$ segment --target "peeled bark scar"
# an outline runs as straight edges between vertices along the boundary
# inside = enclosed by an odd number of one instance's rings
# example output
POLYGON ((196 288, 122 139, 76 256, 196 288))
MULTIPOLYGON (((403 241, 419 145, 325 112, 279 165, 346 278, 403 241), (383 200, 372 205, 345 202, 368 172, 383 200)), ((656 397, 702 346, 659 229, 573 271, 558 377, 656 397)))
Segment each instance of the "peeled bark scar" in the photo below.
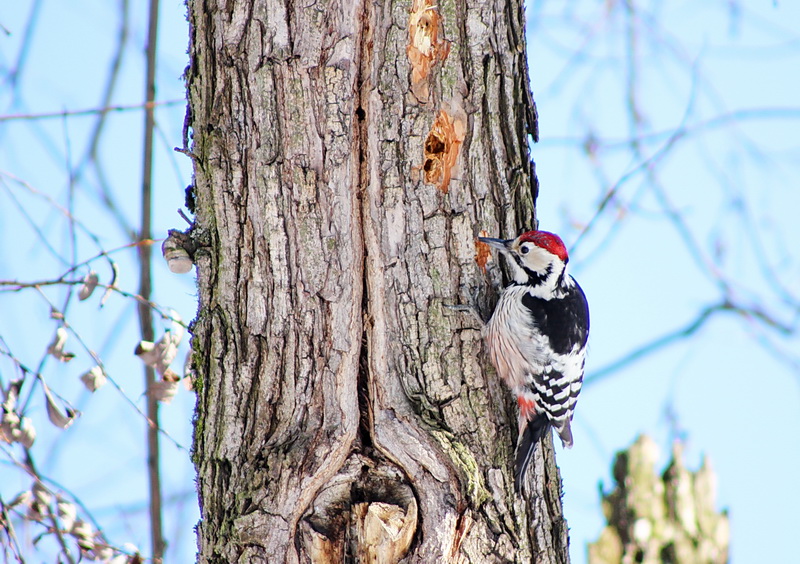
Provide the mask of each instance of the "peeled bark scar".
POLYGON ((431 72, 431 68, 438 62, 443 62, 448 56, 450 49, 450 42, 443 38, 443 33, 440 29, 443 18, 432 0, 414 0, 409 21, 409 43, 406 50, 412 68, 411 77, 411 90, 420 101, 428 101, 428 78, 431 72))
MULTIPOLYGON (((475 241, 475 246, 476 252, 475 261, 484 273, 486 272, 486 265, 491 255, 489 245, 476 238, 475 241)), ((478 236, 482 237, 488 237, 488 232, 482 229, 478 236)))

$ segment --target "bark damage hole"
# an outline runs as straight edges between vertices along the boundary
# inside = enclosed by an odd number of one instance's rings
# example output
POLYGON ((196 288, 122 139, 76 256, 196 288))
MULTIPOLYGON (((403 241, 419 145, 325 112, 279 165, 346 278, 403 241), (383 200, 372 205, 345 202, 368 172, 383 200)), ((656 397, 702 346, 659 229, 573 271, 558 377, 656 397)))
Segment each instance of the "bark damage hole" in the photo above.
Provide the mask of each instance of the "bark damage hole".
MULTIPOLYGON (((486 274, 486 265, 489 260, 491 260, 491 253, 489 245, 481 241, 476 237, 474 242, 476 251, 475 260, 479 268, 486 274)), ((486 230, 481 230, 478 237, 488 237, 489 235, 486 230)))
POLYGON ((437 116, 425 141, 423 149, 424 155, 424 161, 422 166, 425 182, 429 184, 435 184, 445 195, 449 189, 449 185, 461 146, 464 140, 466 119, 462 112, 455 111, 451 114, 442 108, 437 116))
POLYGON ((413 0, 409 21, 409 41, 406 51, 411 67, 411 91, 421 101, 427 101, 429 96, 428 78, 434 65, 445 60, 450 53, 450 42, 444 39, 444 33, 441 14, 433 0, 413 0))

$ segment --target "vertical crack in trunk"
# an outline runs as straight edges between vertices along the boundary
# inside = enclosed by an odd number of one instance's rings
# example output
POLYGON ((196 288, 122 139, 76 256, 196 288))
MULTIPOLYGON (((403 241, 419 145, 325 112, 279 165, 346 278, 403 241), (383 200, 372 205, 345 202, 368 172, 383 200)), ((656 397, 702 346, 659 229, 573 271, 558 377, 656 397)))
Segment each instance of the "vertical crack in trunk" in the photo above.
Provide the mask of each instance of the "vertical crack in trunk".
POLYGON ((370 408, 369 371, 369 342, 368 335, 371 323, 369 312, 368 255, 365 237, 365 207, 364 197, 368 175, 367 168, 368 148, 367 150, 366 107, 367 97, 364 90, 370 70, 368 61, 371 61, 371 44, 367 39, 370 35, 371 6, 369 2, 363 1, 361 9, 361 35, 357 54, 358 68, 356 83, 356 101, 355 144, 358 154, 357 185, 357 201, 359 205, 363 249, 362 272, 362 317, 363 329, 357 381, 359 411, 359 437, 362 448, 367 450, 372 448, 372 420, 370 408))
POLYGON ((368 107, 373 59, 372 28, 373 6, 365 1, 360 7, 360 34, 355 56, 358 65, 354 82, 353 117, 351 122, 354 202, 353 220, 360 232, 360 237, 354 237, 361 246, 361 278, 354 281, 361 284, 359 325, 361 333, 355 388, 358 412, 357 433, 346 459, 337 472, 322 485, 298 526, 296 547, 314 562, 397 562, 407 554, 417 529, 418 507, 414 494, 402 469, 386 462, 385 457, 374 446, 372 407, 374 403, 374 368, 371 364, 372 330, 370 292, 371 276, 380 275, 370 263, 377 255, 373 247, 378 238, 368 230, 374 228, 369 219, 369 203, 366 193, 370 180, 369 159, 375 156, 369 154, 368 107))

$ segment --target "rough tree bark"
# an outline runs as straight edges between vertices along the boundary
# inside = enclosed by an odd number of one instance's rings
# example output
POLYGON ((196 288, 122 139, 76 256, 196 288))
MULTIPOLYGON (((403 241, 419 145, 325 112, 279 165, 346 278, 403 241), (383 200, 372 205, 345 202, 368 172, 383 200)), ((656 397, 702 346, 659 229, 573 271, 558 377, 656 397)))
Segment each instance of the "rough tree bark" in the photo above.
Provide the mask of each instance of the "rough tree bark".
POLYGON ((512 235, 533 224, 536 180, 527 145, 536 134, 536 116, 528 85, 522 8, 518 0, 386 1, 189 0, 190 64, 187 70, 197 222, 193 228, 200 308, 192 332, 198 396, 194 453, 202 511, 198 532, 200 562, 397 562, 567 562, 567 529, 561 513, 560 478, 549 439, 537 458, 531 499, 520 501, 514 493, 511 465, 516 432, 516 410, 483 353, 480 330, 471 320, 442 307, 446 304, 476 302, 485 314, 491 312, 500 269, 485 274, 475 260, 475 238, 482 229, 494 236, 512 235))

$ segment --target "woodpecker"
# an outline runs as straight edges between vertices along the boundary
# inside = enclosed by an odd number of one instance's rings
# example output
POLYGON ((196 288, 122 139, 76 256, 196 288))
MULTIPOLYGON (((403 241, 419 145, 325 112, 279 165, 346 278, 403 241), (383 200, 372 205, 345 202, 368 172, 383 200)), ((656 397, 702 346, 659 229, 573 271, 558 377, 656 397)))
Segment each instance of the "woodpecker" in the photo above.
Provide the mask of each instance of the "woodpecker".
POLYGON ((514 239, 478 238, 483 242, 505 255, 513 278, 502 292, 490 320, 484 328, 484 335, 491 360, 501 378, 515 395, 519 408, 519 438, 516 455, 515 472, 517 490, 521 488, 522 480, 537 443, 551 428, 555 428, 565 448, 571 448, 573 440, 570 424, 582 384, 589 327, 589 311, 584 293, 572 276, 567 273, 568 253, 561 239, 553 233, 535 230, 526 232, 514 239))

